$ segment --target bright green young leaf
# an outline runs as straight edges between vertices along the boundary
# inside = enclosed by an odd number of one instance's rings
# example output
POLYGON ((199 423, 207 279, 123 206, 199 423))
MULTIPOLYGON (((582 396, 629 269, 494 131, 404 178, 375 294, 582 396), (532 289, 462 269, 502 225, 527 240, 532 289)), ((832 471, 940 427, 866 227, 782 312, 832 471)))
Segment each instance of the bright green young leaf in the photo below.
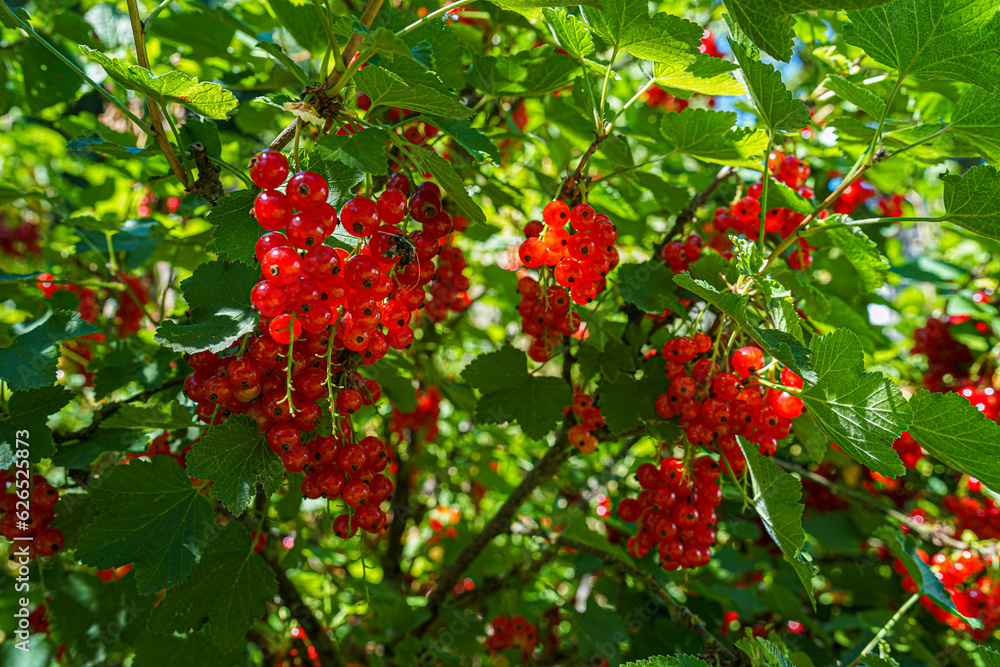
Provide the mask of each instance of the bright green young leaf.
POLYGON ((282 49, 278 44, 271 42, 258 41, 255 47, 264 51, 273 58, 280 67, 292 74, 299 83, 304 87, 310 85, 310 81, 301 67, 296 64, 282 49))
POLYGON ((745 85, 759 117, 770 130, 778 132, 782 131, 797 132, 811 123, 808 107, 801 101, 794 98, 783 82, 779 71, 772 65, 763 63, 753 58, 744 46, 734 41, 729 44, 743 72, 745 85))
POLYGON ((536 19, 542 12, 543 8, 556 7, 574 7, 582 5, 600 8, 605 0, 584 0, 582 3, 575 0, 489 0, 502 9, 515 12, 520 14, 531 20, 536 19))
POLYGON ((677 16, 659 12, 650 17, 647 3, 642 0, 604 0, 602 10, 584 8, 585 15, 592 29, 617 52, 625 51, 638 58, 672 65, 680 63, 694 63, 703 32, 699 25, 677 16))
POLYGON ((660 124, 660 130, 666 140, 665 149, 689 155, 706 162, 756 168, 760 162, 756 158, 763 155, 768 143, 767 133, 761 130, 736 126, 737 113, 694 108, 688 108, 680 113, 664 114, 660 124))
POLYGON ((894 556, 900 560, 918 588, 920 593, 928 597, 940 608, 960 618, 974 628, 982 628, 982 623, 978 619, 966 617, 957 610, 949 593, 935 575, 928 564, 924 563, 917 553, 918 548, 913 536, 887 526, 882 526, 874 533, 890 550, 894 556))
POLYGON ((908 431, 919 444, 936 458, 957 470, 975 477, 994 490, 1000 489, 1000 425, 988 419, 964 397, 957 393, 933 393, 922 389, 908 402, 913 412, 913 419, 908 431))
POLYGON ((186 578, 190 574, 204 541, 213 531, 213 517, 211 505, 192 484, 187 474, 171 456, 155 456, 149 463, 138 460, 115 468, 88 485, 88 493, 101 513, 87 528, 78 543, 76 557, 83 562, 101 570, 133 563, 138 589, 143 594, 156 592, 186 578))
POLYGON ((755 326, 749 322, 747 312, 747 297, 729 293, 721 293, 708 283, 701 280, 693 279, 687 272, 682 272, 673 278, 676 284, 690 291, 727 315, 767 353, 798 374, 807 383, 815 382, 816 374, 811 368, 809 359, 810 355, 809 350, 802 346, 801 342, 785 332, 755 326))
POLYGON ((227 653, 239 647, 247 631, 264 612, 267 604, 278 592, 277 582, 271 569, 260 555, 253 552, 250 533, 240 523, 231 521, 207 547, 198 564, 186 580, 170 590, 150 615, 149 628, 155 632, 164 634, 195 632, 207 623, 207 631, 213 642, 221 651, 227 653))
POLYGON ((874 60, 898 72, 900 78, 911 75, 920 77, 954 79, 993 89, 1000 78, 1000 14, 994 0, 896 0, 888 5, 848 12, 850 24, 844 27, 844 41, 860 48, 874 60))
POLYGON ((251 214, 257 193, 257 190, 240 190, 218 200, 215 206, 208 215, 207 220, 215 226, 212 233, 212 238, 216 252, 223 255, 231 261, 251 264, 255 262, 255 243, 266 232, 251 214))
POLYGON ((212 261, 198 267, 190 278, 182 282, 181 286, 191 309, 191 324, 180 324, 174 321, 166 321, 158 328, 155 340, 179 352, 194 352, 204 350, 217 352, 228 347, 242 336, 255 328, 259 315, 251 304, 249 294, 260 275, 260 269, 247 264, 212 261))
POLYGON ((498 351, 480 356, 469 365, 463 373, 463 379, 483 393, 476 406, 476 420, 483 424, 494 423, 517 422, 528 437, 537 440, 552 432, 563 416, 563 408, 572 402, 572 393, 566 383, 560 378, 530 375, 527 369, 527 359, 526 354, 506 345, 498 351))
POLYGON ((736 64, 731 62, 699 53, 694 63, 681 62, 671 63, 655 63, 653 69, 653 80, 658 86, 685 98, 694 93, 709 95, 742 95, 746 93, 745 88, 731 73, 738 68, 736 64))
POLYGON ((768 210, 776 208, 786 208, 801 214, 806 215, 810 214, 814 208, 816 202, 811 202, 787 185, 772 178, 768 184, 766 196, 766 204, 763 206, 768 210))
POLYGON ((838 227, 825 230, 824 234, 829 240, 831 245, 840 249, 843 254, 854 267, 866 292, 873 293, 882 286, 890 269, 889 261, 879 252, 878 247, 873 240, 857 227, 838 227))
POLYGON ((943 218, 972 232, 996 239, 1000 239, 1000 171, 987 165, 980 165, 971 168, 963 174, 945 174, 940 177, 944 184, 944 200, 946 212, 943 218))
POLYGON ((950 131, 965 138, 985 160, 995 167, 1000 167, 1000 92, 989 92, 977 86, 970 86, 962 95, 952 114, 949 125, 950 131))
POLYGON ((372 107, 382 105, 405 108, 412 111, 450 118, 464 119, 472 116, 473 112, 457 100, 441 92, 420 84, 409 84, 397 75, 381 67, 369 65, 363 70, 356 73, 352 81, 371 98, 372 107))
POLYGON ((802 494, 802 483, 794 476, 778 467, 773 461, 759 454, 757 446, 740 436, 737 437, 752 478, 754 506, 762 520, 765 528, 795 570, 815 609, 816 604, 813 592, 812 579, 816 571, 808 555, 803 553, 805 535, 802 525, 802 515, 804 507, 800 501, 802 494))
POLYGON ((822 85, 837 94, 841 98, 853 104, 873 118, 881 119, 885 111, 885 102, 869 90, 841 76, 834 74, 829 74, 822 85))
POLYGON ((799 394, 814 421, 829 438, 857 461, 886 476, 895 477, 904 473, 905 469, 892 447, 893 443, 912 421, 912 411, 903 396, 890 380, 877 373, 865 373, 863 349, 857 335, 848 329, 841 328, 825 336, 813 338, 812 366, 819 378, 814 386, 807 387, 799 394))
POLYGON ((685 313, 685 309, 673 293, 675 289, 673 273, 662 262, 647 262, 639 264, 625 264, 617 270, 615 285, 624 300, 634 304, 644 312, 662 314, 666 308, 677 314, 685 313))
POLYGON ((255 498, 255 485, 258 479, 268 497, 277 491, 283 478, 284 469, 279 458, 266 444, 256 422, 251 418, 244 415, 233 415, 224 423, 204 434, 187 455, 187 471, 194 477, 213 480, 213 488, 219 501, 236 516, 240 516, 255 498))
POLYGON ((97 328, 81 319, 77 312, 61 310, 50 310, 36 319, 13 326, 16 336, 10 345, 0 350, 0 376, 11 390, 20 391, 41 387, 55 383, 60 342, 81 336, 99 332, 97 328))
POLYGON ((451 198, 459 213, 463 215, 471 222, 485 224, 486 220, 485 214, 480 207, 469 195, 462 181, 450 163, 435 152, 421 146, 411 145, 409 150, 414 159, 424 170, 432 175, 447 196, 451 198))
POLYGON ((150 430, 155 429, 174 430, 187 428, 197 425, 192 423, 192 417, 177 401, 168 403, 154 403, 143 405, 134 403, 130 404, 122 404, 116 412, 101 422, 101 428, 150 430))
POLYGON ((708 667, 708 663, 700 658, 689 655, 680 654, 675 656, 656 656, 640 660, 624 663, 621 667, 708 667))
POLYGON ((87 57, 101 65, 112 79, 125 88, 149 96, 161 104, 177 103, 203 116, 218 120, 226 119, 235 112, 239 102, 233 94, 218 84, 209 82, 201 82, 177 70, 172 70, 162 75, 154 76, 146 69, 118 58, 112 58, 99 51, 81 45, 80 49, 87 57))
POLYGON ((385 131, 378 128, 367 128, 362 131, 345 135, 328 134, 320 138, 316 146, 322 158, 342 163, 373 175, 385 175, 388 171, 388 154, 386 148, 389 138, 385 131))
POLYGON ((56 453, 51 430, 47 424, 49 416, 56 413, 73 399, 73 393, 60 386, 51 386, 21 391, 16 391, 9 398, 7 408, 9 416, 0 427, 0 468, 8 470, 15 457, 15 452, 20 449, 16 441, 21 440, 25 445, 29 462, 37 463, 44 458, 50 458, 56 453), (22 433, 20 438, 17 434, 23 431, 28 434, 22 433))
POLYGON ((568 13, 565 9, 545 8, 543 13, 560 45, 575 59, 580 60, 594 52, 593 40, 588 27, 575 16, 568 13))
POLYGON ((796 667, 796 663, 789 659, 784 652, 787 648, 775 634, 771 635, 779 644, 760 636, 754 636, 751 630, 747 628, 745 637, 736 642, 736 646, 750 657, 751 663, 755 667, 796 667))

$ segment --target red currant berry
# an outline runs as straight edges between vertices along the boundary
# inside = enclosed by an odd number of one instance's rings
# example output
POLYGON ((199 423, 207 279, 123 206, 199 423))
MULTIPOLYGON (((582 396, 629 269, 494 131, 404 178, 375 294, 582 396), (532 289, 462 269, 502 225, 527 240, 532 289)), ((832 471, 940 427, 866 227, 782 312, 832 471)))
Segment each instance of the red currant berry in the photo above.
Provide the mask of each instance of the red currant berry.
POLYGON ((278 188, 285 180, 289 173, 289 165, 286 157, 279 152, 266 148, 251 159, 248 166, 250 177, 255 185, 263 189, 278 188))
POLYGON ((289 201, 296 209, 310 211, 326 203, 329 193, 329 189, 326 179, 317 173, 309 171, 295 173, 289 181, 286 188, 286 194, 289 201))

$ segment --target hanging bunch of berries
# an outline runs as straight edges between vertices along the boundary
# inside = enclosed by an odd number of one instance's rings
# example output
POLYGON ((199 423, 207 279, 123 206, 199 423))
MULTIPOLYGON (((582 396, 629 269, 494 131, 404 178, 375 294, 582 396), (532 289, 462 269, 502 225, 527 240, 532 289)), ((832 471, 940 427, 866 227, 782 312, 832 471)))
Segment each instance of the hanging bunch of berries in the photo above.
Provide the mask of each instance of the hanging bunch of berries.
POLYGON ((571 210, 565 202, 557 200, 547 204, 543 210, 543 222, 531 221, 525 227, 526 240, 519 247, 520 262, 526 267, 538 270, 538 278, 524 277, 519 280, 518 291, 522 299, 518 306, 524 332, 533 338, 528 355, 538 363, 547 360, 561 337, 575 334, 580 329, 581 319, 571 306, 589 304, 606 289, 606 275, 619 264, 619 256, 615 244, 617 229, 608 216, 596 213, 588 204, 577 205, 571 210))
POLYGON ((23 554, 29 560, 37 556, 51 556, 61 551, 64 544, 64 536, 60 530, 52 526, 55 516, 55 508, 60 498, 59 490, 54 487, 40 474, 34 474, 30 495, 26 498, 19 496, 20 491, 15 484, 15 471, 0 471, 0 488, 4 492, 0 496, 0 535, 17 545, 10 550, 10 558, 20 558, 23 554))
POLYGON ((593 405, 593 397, 578 389, 574 392, 573 404, 563 411, 567 413, 572 411, 579 423, 573 425, 568 432, 568 441, 583 454, 590 454, 596 452, 598 440, 591 432, 605 426, 605 420, 601 413, 599 408, 593 405))
POLYGON ((495 616, 491 622, 490 632, 484 644, 484 648, 492 655, 510 649, 516 649, 520 651, 523 664, 527 664, 538 643, 537 636, 537 627, 522 615, 508 616, 495 616))

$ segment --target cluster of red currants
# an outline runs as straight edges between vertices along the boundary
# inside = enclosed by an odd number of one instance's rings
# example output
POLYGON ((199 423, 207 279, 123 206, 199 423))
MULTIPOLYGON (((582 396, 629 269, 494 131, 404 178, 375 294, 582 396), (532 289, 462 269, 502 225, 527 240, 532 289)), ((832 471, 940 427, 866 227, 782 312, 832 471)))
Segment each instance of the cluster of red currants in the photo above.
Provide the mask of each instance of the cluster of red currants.
MULTIPOLYGON (((674 240, 664 246, 661 252, 661 256, 675 274, 688 270, 689 266, 700 258, 704 245, 703 238, 699 234, 693 233, 683 240, 674 240)), ((729 245, 722 249, 724 250, 732 246, 725 237, 720 235, 716 238, 725 239, 729 245)))
POLYGON ((520 650, 523 664, 528 662, 538 643, 537 636, 537 627, 523 616, 519 615, 509 616, 495 616, 491 622, 491 631, 484 643, 484 648, 492 654, 514 648, 520 650))
POLYGON ((915 468, 924 456, 924 452, 922 448, 908 431, 904 431, 894 442, 892 446, 897 453, 905 467, 911 469, 915 468))
POLYGON ((590 454, 596 451, 598 442, 592 431, 605 426, 605 420, 601 413, 599 408, 593 405, 593 397, 578 389, 575 392, 572 405, 565 408, 563 413, 567 414, 572 411, 579 422, 570 427, 567 434, 569 442, 583 454, 590 454))
POLYGON ((617 229, 608 216, 596 213, 590 205, 580 204, 571 209, 564 201, 558 200, 546 204, 543 210, 543 221, 531 221, 525 227, 526 238, 518 250, 521 263, 527 268, 538 269, 539 279, 526 276, 519 280, 517 288, 522 299, 518 307, 523 323, 523 331, 534 339, 529 349, 529 356, 538 363, 547 360, 561 337, 575 334, 580 329, 581 319, 571 308, 572 302, 582 306, 590 303, 606 288, 606 275, 619 264, 619 256, 614 244, 617 238, 617 229))
POLYGON ((716 541, 716 508, 721 501, 722 493, 718 481, 720 474, 719 463, 710 456, 701 456, 694 459, 689 470, 685 468, 684 460, 677 458, 664 458, 658 466, 648 462, 640 465, 636 472, 636 478, 642 489, 635 498, 624 498, 618 503, 617 512, 622 521, 637 524, 637 533, 629 538, 626 545, 630 554, 637 558, 642 558, 655 548, 659 565, 666 570, 700 567, 708 564, 711 558, 711 547, 716 541))
MULTIPOLYGON (((463 250, 452 245, 449 237, 441 247, 434 278, 428 287, 428 298, 423 307, 423 311, 427 318, 434 322, 443 322, 449 312, 459 313, 468 308, 471 302, 467 292, 470 285, 468 278, 462 274, 467 265, 463 250)), ((456 232, 464 231, 468 224, 464 216, 454 216, 452 220, 456 232)))
POLYGON ((395 434, 400 440, 404 440, 408 437, 417 437, 421 435, 426 442, 433 442, 439 433, 438 420, 440 413, 441 392, 437 387, 432 386, 425 390, 418 387, 416 391, 416 408, 411 412, 403 412, 394 405, 389 422, 390 431, 395 434))
MULTIPOLYGON (((27 558, 31 559, 37 556, 52 556, 62 550, 64 542, 63 532, 51 525, 55 517, 55 507, 60 497, 59 490, 49 484, 43 475, 34 474, 30 491, 16 487, 15 471, 11 471, 0 471, 0 486, 4 491, 0 498, 0 535, 9 540, 30 537, 30 540, 17 540, 16 545, 27 549, 27 558)), ((22 553, 18 547, 10 550, 10 558, 19 558, 22 553)))
MULTIPOLYGON (((931 556, 924 550, 917 549, 918 557, 929 566, 949 594, 957 610, 967 617, 980 619, 985 627, 981 629, 971 629, 964 621, 940 608, 926 596, 921 597, 922 604, 940 623, 945 624, 958 631, 968 631, 976 641, 987 641, 1000 622, 1000 580, 988 574, 981 576, 985 568, 980 555, 970 550, 961 550, 950 554, 939 552, 931 556)), ((900 561, 896 559, 893 564, 894 570, 902 576, 902 587, 909 593, 916 593, 920 589, 900 561)))
POLYGON ((764 354, 757 346, 746 346, 735 351, 731 360, 732 372, 723 372, 715 365, 711 340, 706 334, 700 332, 691 337, 678 337, 668 340, 663 347, 666 374, 670 382, 667 392, 657 397, 655 407, 657 414, 664 419, 679 417, 689 444, 717 451, 725 457, 734 472, 743 471, 745 460, 736 437, 741 436, 758 446, 759 454, 772 457, 777 451, 777 442, 788 436, 791 428, 791 420, 800 415, 804 407, 802 400, 793 393, 804 387, 801 378, 787 368, 769 371, 768 378, 772 383, 778 378, 785 389, 765 388, 753 382, 765 366, 764 354))
MULTIPOLYGON (((748 186, 747 194, 729 206, 718 207, 713 214, 712 229, 723 234, 729 231, 740 233, 752 240, 758 240, 760 236, 762 183, 758 182, 748 186)), ((772 152, 768 158, 768 168, 772 178, 788 186, 807 199, 814 198, 814 191, 804 183, 811 173, 809 165, 795 156, 772 152)), ((797 228, 805 216, 790 209, 776 208, 764 212, 764 232, 777 234, 784 239, 797 228)), ((800 237, 799 246, 789 257, 789 265, 795 269, 808 269, 812 262, 811 251, 816 248, 800 237)), ((818 215, 821 219, 826 217, 826 210, 818 215)), ((713 244, 720 251, 724 249, 713 244)))
POLYGON ((169 214, 175 213, 179 208, 182 200, 181 197, 174 196, 168 197, 164 200, 157 198, 154 192, 150 188, 146 188, 137 206, 137 215, 141 218, 147 218, 151 217, 154 211, 158 211, 169 214))
POLYGON ((848 186, 832 205, 834 212, 845 215, 851 215, 867 201, 875 196, 877 192, 875 187, 863 179, 858 178, 848 186))
POLYGON ((25 257, 30 254, 36 257, 41 257, 39 225, 28 222, 23 222, 15 228, 10 227, 5 216, 0 213, 0 251, 14 257, 25 257))

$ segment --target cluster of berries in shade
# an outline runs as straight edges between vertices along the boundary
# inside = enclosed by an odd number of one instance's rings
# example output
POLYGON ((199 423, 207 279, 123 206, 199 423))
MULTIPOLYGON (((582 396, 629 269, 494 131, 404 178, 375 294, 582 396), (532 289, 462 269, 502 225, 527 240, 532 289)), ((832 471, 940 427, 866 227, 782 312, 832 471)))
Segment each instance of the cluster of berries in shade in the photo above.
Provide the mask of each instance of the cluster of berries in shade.
MULTIPOLYGON (((939 552, 931 556, 924 550, 918 548, 917 555, 929 567, 948 593, 956 609, 966 617, 980 620, 984 627, 980 629, 973 629, 960 618, 942 609, 926 595, 921 598, 921 603, 938 621, 958 631, 969 632, 974 640, 987 641, 1000 623, 1000 580, 994 575, 984 574, 985 566, 980 555, 972 550, 955 551, 950 553, 939 552)), ((905 591, 912 594, 918 592, 920 588, 909 574, 901 561, 894 559, 893 569, 902 576, 902 585, 905 591)))
POLYGON ((562 337, 577 334, 582 320, 572 309, 572 304, 583 305, 590 303, 606 289, 606 275, 619 264, 619 256, 614 244, 617 238, 617 229, 608 216, 596 213, 591 206, 584 203, 571 208, 564 202, 557 200, 546 204, 543 210, 543 221, 531 221, 524 228, 526 239, 520 246, 518 252, 521 264, 527 268, 539 270, 537 279, 526 275, 519 280, 517 288, 521 299, 518 308, 524 332, 533 338, 528 356, 540 363, 550 357, 555 346, 562 337))
POLYGON ((389 430, 402 441, 412 438, 422 436, 425 442, 433 442, 439 434, 438 421, 442 396, 440 390, 434 386, 425 389, 418 387, 416 391, 416 408, 411 412, 404 412, 394 405, 389 422, 389 430))
POLYGON ((28 222, 23 222, 15 228, 10 227, 5 216, 0 213, 0 251, 7 255, 15 257, 25 257, 29 255, 41 257, 40 236, 39 225, 28 222))
POLYGON ((158 198, 151 188, 145 188, 144 192, 137 205, 137 215, 141 218, 149 218, 157 211, 168 214, 173 214, 179 209, 182 201, 182 197, 172 196, 162 199, 158 198))
POLYGON ((720 475, 719 463, 712 457, 707 455, 694 458, 689 469, 681 458, 665 458, 657 465, 647 462, 637 467, 636 478, 642 489, 635 498, 628 497, 621 500, 616 508, 619 516, 625 523, 637 523, 637 532, 627 540, 626 546, 630 554, 637 558, 642 558, 655 549, 658 564, 666 570, 700 567, 708 564, 711 558, 711 548, 716 540, 716 508, 721 501, 722 493, 718 482, 720 475))
POLYGON ((21 547, 27 548, 27 558, 55 555, 62 550, 64 543, 63 533, 52 526, 55 516, 55 507, 60 497, 59 491, 54 487, 41 475, 34 474, 31 489, 19 488, 16 484, 15 471, 0 471, 0 487, 5 491, 0 497, 0 535, 9 540, 17 540, 18 549, 12 549, 10 553, 11 558, 21 558, 21 547), (28 541, 19 538, 32 538, 28 541))
MULTIPOLYGON (((725 234, 732 233, 742 234, 752 240, 759 240, 761 224, 761 200, 763 189, 762 182, 749 184, 745 195, 729 206, 717 207, 712 216, 711 229, 719 233, 711 239, 709 245, 723 254, 731 248, 731 242, 725 234)), ((814 198, 813 189, 805 185, 811 171, 808 164, 793 155, 786 155, 773 151, 768 158, 769 178, 788 186, 806 199, 814 198)), ((776 208, 764 212, 764 231, 785 238, 794 231, 806 216, 790 209, 776 208)), ((811 251, 816 249, 803 238, 799 238, 799 246, 789 257, 789 265, 795 269, 808 269, 812 262, 811 251)), ((664 259, 672 266, 664 247, 664 259)), ((820 219, 826 218, 826 210, 819 214, 820 219)))
MULTIPOLYGON (((112 293, 117 306, 111 322, 119 339, 127 338, 141 329, 146 307, 150 299, 146 279, 121 273, 115 276, 115 282, 122 286, 122 290, 114 290, 101 300, 97 291, 88 287, 58 281, 52 273, 43 273, 38 276, 35 284, 47 299, 60 291, 66 291, 76 295, 78 302, 77 311, 83 320, 92 324, 96 323, 112 293)), ((57 368, 61 372, 60 381, 65 384, 72 375, 83 375, 85 386, 93 386, 93 374, 88 367, 94 356, 93 346, 102 344, 106 341, 103 333, 93 333, 62 343, 57 368)))
POLYGON ((490 623, 490 630, 483 646, 490 654, 494 654, 511 649, 517 649, 521 652, 522 663, 527 664, 538 643, 536 626, 521 615, 508 616, 495 616, 490 623))
POLYGON ((770 370, 767 376, 772 382, 779 379, 785 390, 766 388, 754 383, 765 366, 764 354, 759 347, 749 346, 737 349, 731 357, 731 372, 718 368, 711 353, 713 346, 709 336, 700 332, 691 337, 675 337, 665 343, 662 351, 665 361, 665 373, 670 383, 667 391, 656 398, 655 407, 657 414, 664 419, 679 417, 687 439, 692 446, 707 448, 724 456, 735 473, 742 472, 745 460, 736 436, 741 436, 758 446, 760 455, 771 457, 777 452, 777 442, 788 436, 792 420, 803 412, 804 404, 793 392, 804 387, 801 378, 787 368, 770 370))
POLYGON ((601 414, 600 409, 593 404, 593 397, 578 389, 574 392, 573 404, 563 410, 566 415, 572 411, 579 423, 574 424, 568 431, 568 441, 583 454, 590 454, 596 452, 598 441, 591 432, 604 426, 606 421, 601 414))

